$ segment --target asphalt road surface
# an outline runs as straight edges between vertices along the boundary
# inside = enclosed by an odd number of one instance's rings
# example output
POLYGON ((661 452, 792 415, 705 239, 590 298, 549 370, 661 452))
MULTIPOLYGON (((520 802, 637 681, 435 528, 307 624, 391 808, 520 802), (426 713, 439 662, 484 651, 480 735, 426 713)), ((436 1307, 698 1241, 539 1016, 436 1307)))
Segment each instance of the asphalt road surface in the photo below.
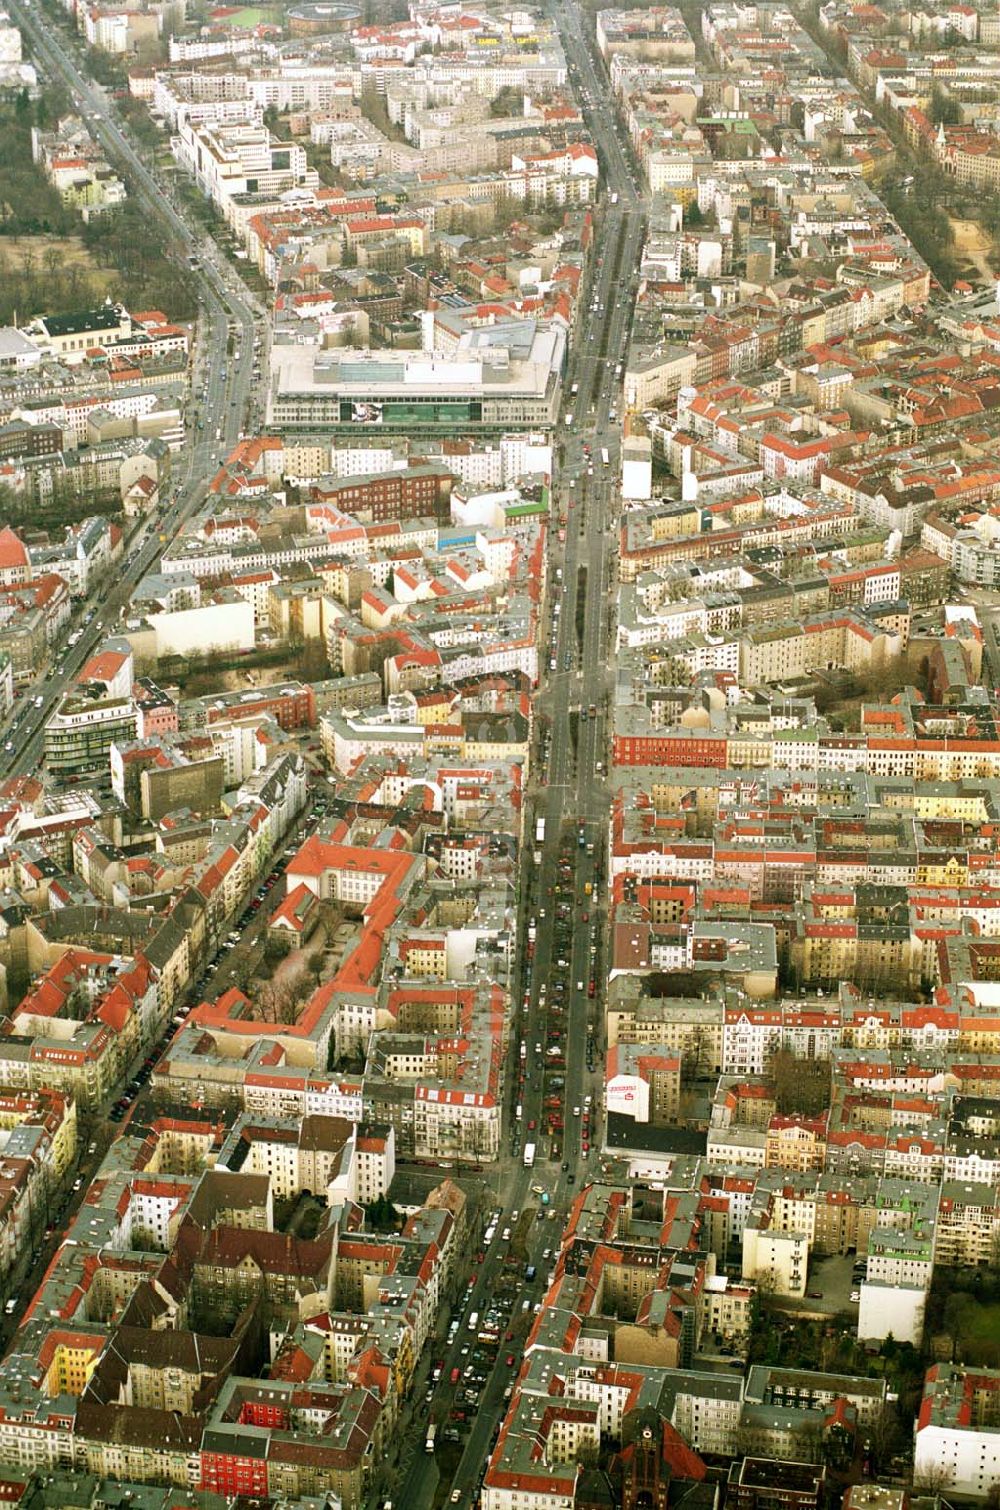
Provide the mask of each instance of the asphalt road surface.
MULTIPOLYGON (((535 804, 525 824, 520 940, 534 915, 537 934, 534 961, 522 960, 513 995, 517 1031, 512 1036, 512 1067, 517 1065, 520 1039, 526 1044, 525 1079, 520 1087, 513 1067, 510 1098, 522 1106, 519 1120, 510 1115, 498 1168, 484 1175, 486 1205, 501 1211, 496 1236, 452 1313, 461 1320, 453 1344, 431 1343, 434 1359, 423 1359, 415 1400, 433 1361, 443 1364, 431 1404, 423 1403, 400 1438, 399 1468, 384 1480, 383 1496, 412 1510, 425 1510, 441 1496, 440 1476, 422 1449, 428 1420, 447 1428, 457 1392, 449 1373, 468 1364, 460 1349, 471 1344, 466 1318, 489 1307, 508 1252, 501 1233, 514 1212, 540 1206, 535 1184, 549 1194, 555 1219, 536 1220, 529 1232, 527 1258, 538 1270, 534 1283, 523 1280, 508 1313, 512 1323, 541 1300, 552 1261, 541 1257, 545 1248, 557 1249, 567 1210, 582 1181, 595 1171, 596 1153, 582 1157, 581 1119, 572 1114, 590 1092, 597 1110, 603 1078, 601 975, 595 1000, 588 997, 595 945, 601 951, 599 887, 585 900, 585 884, 603 872, 607 816, 607 701, 613 681, 609 642, 620 483, 621 429, 609 413, 620 406, 622 384, 615 370, 626 358, 645 222, 644 207, 615 115, 605 67, 585 41, 584 17, 570 0, 554 9, 573 80, 600 154, 603 185, 592 288, 581 299, 581 316, 565 381, 555 506, 567 516, 563 545, 552 530, 546 596, 547 635, 536 721, 550 732, 544 760, 536 746, 530 797, 535 804), (547 1158, 552 1143, 543 1129, 543 1078, 536 1044, 548 1041, 546 1009, 557 981, 563 982, 564 1103, 560 1158, 547 1158), (571 955, 557 955, 551 925, 558 892, 559 853, 572 857, 571 955), (545 818, 545 836, 538 867, 531 862, 534 822, 545 818), (595 1025, 594 1069, 587 1069, 587 1022, 595 1025), (538 1146, 534 1168, 523 1166, 524 1142, 538 1146), (593 855, 577 843, 581 821, 593 855), (587 709, 587 718, 576 717, 575 747, 570 714, 587 709)), ((520 1367, 520 1342, 502 1339, 466 1435, 458 1468, 445 1491, 459 1490, 459 1505, 471 1505, 505 1409, 504 1393, 520 1367)))
POLYGON ((37 772, 42 758, 44 722, 99 641, 115 629, 137 583, 154 567, 164 542, 170 542, 204 500, 206 485, 238 438, 253 394, 252 360, 254 335, 265 330, 263 306, 249 293, 209 236, 171 199, 122 128, 105 89, 86 76, 77 60, 77 46, 32 6, 13 0, 12 14, 28 39, 33 57, 48 77, 65 85, 92 133, 125 176, 129 193, 163 229, 181 259, 197 256, 199 265, 188 270, 203 305, 192 371, 192 393, 204 382, 206 391, 201 411, 204 427, 195 430, 189 405, 189 441, 174 457, 173 476, 159 517, 138 521, 127 539, 125 561, 96 597, 78 609, 73 622, 83 631, 77 644, 58 653, 49 669, 30 686, 0 729, 0 776, 37 772), (241 352, 241 362, 225 359, 230 324, 241 352))
MULTIPOLYGON (((553 12, 576 88, 600 155, 603 187, 592 288, 584 293, 566 381, 554 501, 567 518, 563 545, 553 529, 546 600, 547 640, 536 723, 548 731, 545 758, 536 747, 529 819, 521 888, 521 941, 530 915, 538 920, 534 961, 522 960, 513 1002, 519 1010, 511 1050, 515 1067, 522 1038, 527 1049, 523 1084, 511 1072, 511 1107, 499 1164, 484 1175, 484 1202, 501 1213, 496 1237, 478 1266, 471 1290, 460 1286, 452 1312, 461 1322, 451 1345, 438 1339, 419 1364, 418 1389, 424 1387, 433 1361, 443 1366, 430 1403, 416 1390, 408 1421, 397 1437, 398 1455, 379 1479, 379 1496, 421 1510, 440 1493, 440 1474, 423 1449, 428 1419, 445 1425, 456 1399, 450 1371, 467 1367, 468 1315, 488 1310, 508 1254, 500 1232, 515 1212, 540 1207, 534 1184, 547 1191, 555 1218, 534 1221, 527 1234, 527 1259, 538 1269, 534 1283, 523 1278, 507 1306, 508 1325, 523 1328, 544 1292, 545 1247, 556 1249, 570 1201, 594 1163, 582 1157, 578 1107, 589 1092, 598 1108, 603 1050, 599 970, 596 999, 587 995, 599 933, 598 883, 590 907, 583 901, 585 886, 603 874, 608 800, 605 782, 608 697, 612 683, 609 642, 620 463, 620 426, 609 414, 620 403, 621 383, 615 369, 625 360, 644 228, 644 209, 601 62, 586 39, 584 17, 573 0, 558 0, 553 12), (547 1006, 559 981, 564 991, 565 1087, 560 1159, 553 1161, 543 1126, 543 1076, 535 1044, 546 1040, 547 1006), (557 956, 551 932, 561 851, 572 859, 570 956, 557 956), (538 867, 530 860, 535 817, 547 820, 538 867), (539 1151, 534 1168, 523 1166, 523 1143, 533 1139, 539 1151), (587 1067, 587 1027, 595 1026, 594 1069, 587 1067), (580 823, 593 853, 577 843, 580 823)), ((160 551, 203 501, 205 484, 240 433, 252 391, 251 356, 256 322, 263 313, 201 228, 189 222, 122 131, 105 91, 83 75, 72 43, 58 29, 43 27, 32 7, 13 0, 12 9, 44 71, 67 86, 98 140, 126 175, 130 193, 161 221, 181 256, 197 255, 196 277, 204 310, 192 392, 205 388, 201 427, 176 459, 171 501, 157 520, 138 524, 127 544, 127 560, 110 585, 76 617, 83 636, 30 690, 0 733, 15 749, 0 756, 0 773, 30 772, 39 766, 44 720, 99 639, 114 629, 135 585, 155 564, 160 551), (244 358, 240 364, 224 358, 231 321, 244 358)), ((445 1497, 456 1489, 467 1508, 482 1475, 520 1359, 520 1339, 500 1342, 445 1497)))

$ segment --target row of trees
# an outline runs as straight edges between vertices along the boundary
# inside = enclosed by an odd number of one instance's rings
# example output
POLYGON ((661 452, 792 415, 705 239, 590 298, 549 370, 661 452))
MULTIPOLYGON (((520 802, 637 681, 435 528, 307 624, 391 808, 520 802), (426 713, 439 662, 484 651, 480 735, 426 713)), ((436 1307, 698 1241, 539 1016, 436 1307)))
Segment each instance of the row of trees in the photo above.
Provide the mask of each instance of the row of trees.
POLYGON ((77 228, 79 222, 73 211, 63 205, 59 195, 32 161, 32 128, 52 129, 69 107, 68 97, 60 87, 49 87, 34 101, 25 89, 12 98, 0 99, 0 235, 5 237, 32 234, 66 235, 77 228))
POLYGON ((0 100, 0 324, 26 318, 38 312, 63 313, 97 303, 111 283, 117 296, 133 307, 161 307, 176 319, 191 319, 197 314, 197 303, 183 268, 168 257, 161 228, 133 200, 85 223, 68 207, 32 160, 31 133, 34 126, 44 130, 52 128, 70 104, 61 88, 50 88, 33 101, 24 91, 9 100, 0 100), (114 271, 113 279, 99 279, 73 247, 59 244, 69 238, 88 253, 95 267, 114 271), (21 238, 39 236, 58 237, 42 249, 23 244, 21 238))
MULTIPOLYGON (((942 285, 949 288, 965 271, 954 251, 954 232, 946 209, 954 193, 954 186, 931 160, 921 157, 917 192, 909 193, 900 187, 880 191, 885 202, 906 235, 942 285)), ((799 12, 799 18, 815 42, 846 68, 846 46, 841 38, 825 32, 819 24, 818 4, 812 3, 799 12)), ((906 173, 912 154, 902 134, 896 112, 883 105, 874 107, 874 114, 893 139, 902 171, 906 173)), ((960 118, 959 108, 948 92, 935 85, 930 106, 930 117, 935 123, 952 124, 960 118)), ((901 23, 887 28, 887 35, 895 34, 906 27, 901 23)))
POLYGON ((927 171, 927 165, 922 163, 920 169, 920 194, 910 194, 901 188, 887 189, 883 195, 885 202, 901 228, 942 285, 949 288, 962 273, 962 266, 954 251, 954 232, 946 209, 942 203, 944 196, 941 173, 927 171))
POLYGON ((100 265, 115 268, 119 274, 121 298, 133 308, 162 308, 175 320, 191 320, 198 314, 198 305, 191 279, 182 266, 168 255, 162 224, 151 219, 141 205, 130 199, 112 211, 93 220, 82 229, 82 241, 100 265))
POLYGON ((93 492, 79 493, 71 474, 56 474, 53 484, 44 497, 36 497, 32 491, 18 492, 6 484, 0 485, 0 521, 3 525, 40 527, 50 530, 61 530, 94 515, 119 516, 122 511, 121 497, 116 487, 93 492))

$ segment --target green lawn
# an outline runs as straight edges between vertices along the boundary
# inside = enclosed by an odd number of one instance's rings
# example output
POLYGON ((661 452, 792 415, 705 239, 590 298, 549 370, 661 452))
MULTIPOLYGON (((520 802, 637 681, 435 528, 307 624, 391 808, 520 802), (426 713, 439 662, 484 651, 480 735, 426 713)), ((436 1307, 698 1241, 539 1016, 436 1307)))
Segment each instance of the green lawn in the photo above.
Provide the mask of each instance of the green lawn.
POLYGON ((954 1338, 957 1346, 956 1356, 968 1363, 991 1366, 1000 1366, 1000 1299, 976 1297, 965 1292, 952 1295, 946 1303, 939 1329, 954 1338))
POLYGON ((980 1303, 976 1309, 974 1317, 974 1323, 971 1330, 973 1336, 1000 1348, 1000 1303, 980 1303))
POLYGON ((268 6, 253 6, 236 10, 227 17, 229 23, 237 27, 248 29, 263 23, 281 24, 282 14, 280 8, 268 6))

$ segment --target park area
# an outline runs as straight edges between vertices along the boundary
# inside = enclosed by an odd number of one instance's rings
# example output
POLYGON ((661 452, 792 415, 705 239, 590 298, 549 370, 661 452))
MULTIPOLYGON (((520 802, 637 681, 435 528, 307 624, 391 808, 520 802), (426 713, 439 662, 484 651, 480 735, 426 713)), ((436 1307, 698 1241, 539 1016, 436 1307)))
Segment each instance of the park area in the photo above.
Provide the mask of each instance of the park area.
POLYGON ((992 282, 994 276, 989 262, 994 250, 991 236, 977 220, 952 218, 951 225, 954 237, 954 251, 960 260, 971 265, 971 269, 977 278, 985 282, 992 282))
POLYGON ((280 7, 264 5, 243 7, 216 7, 211 14, 213 21, 225 21, 228 25, 248 29, 261 25, 282 26, 283 13, 280 7))
POLYGON ((29 233, 0 237, 0 321, 26 320, 39 309, 98 304, 117 291, 121 281, 117 269, 106 263, 102 266, 79 237, 29 233))
POLYGON ((94 290, 95 297, 104 295, 118 279, 114 269, 100 266, 79 237, 42 234, 5 237, 0 248, 5 274, 28 277, 48 277, 59 280, 80 278, 87 281, 94 290))
POLYGON ((938 1357, 984 1367, 1000 1367, 1000 1275, 992 1269, 967 1268, 958 1270, 936 1268, 934 1282, 928 1299, 925 1330, 932 1353, 938 1357))

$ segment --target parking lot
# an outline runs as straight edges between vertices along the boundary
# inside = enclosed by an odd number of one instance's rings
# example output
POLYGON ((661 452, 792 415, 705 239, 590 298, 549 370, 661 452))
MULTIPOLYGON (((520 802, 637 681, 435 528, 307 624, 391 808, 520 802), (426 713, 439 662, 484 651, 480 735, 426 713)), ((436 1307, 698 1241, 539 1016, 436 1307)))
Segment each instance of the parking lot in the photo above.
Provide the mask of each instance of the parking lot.
POLYGON ((834 1315, 845 1311, 857 1313, 857 1302, 851 1302, 851 1295, 857 1292, 860 1281, 856 1282, 853 1277, 853 1266, 858 1260, 855 1254, 841 1256, 837 1255, 816 1259, 811 1263, 805 1300, 797 1303, 803 1309, 811 1313, 834 1315))

